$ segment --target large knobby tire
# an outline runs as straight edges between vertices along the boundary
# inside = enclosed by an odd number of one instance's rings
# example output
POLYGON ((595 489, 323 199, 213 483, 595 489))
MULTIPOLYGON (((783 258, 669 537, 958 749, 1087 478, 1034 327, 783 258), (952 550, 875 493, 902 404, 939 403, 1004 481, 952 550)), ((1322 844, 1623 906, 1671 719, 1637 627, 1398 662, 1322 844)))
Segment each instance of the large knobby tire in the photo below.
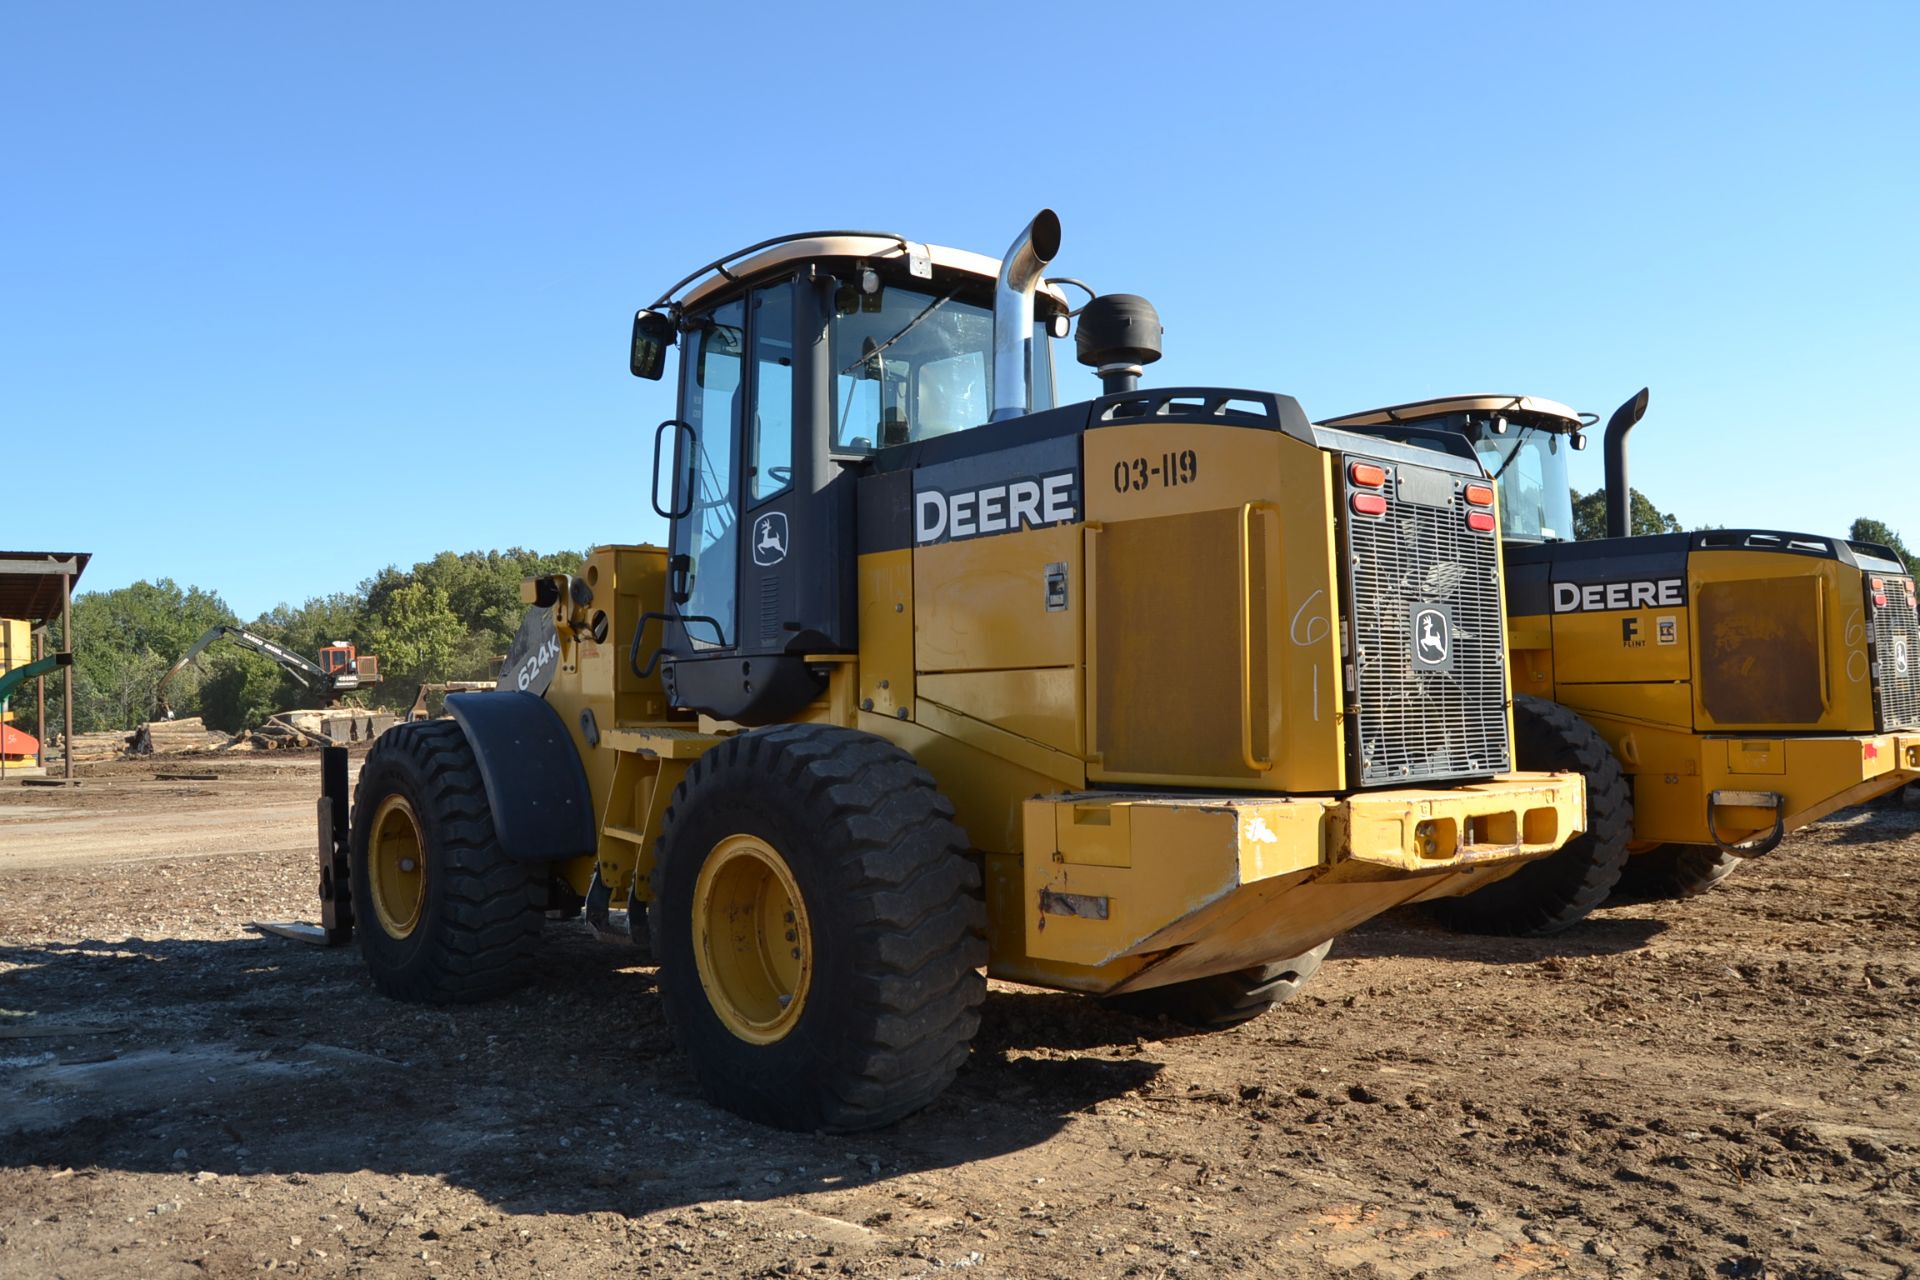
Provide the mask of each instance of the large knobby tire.
POLYGON ((830 726, 785 724, 732 737, 695 761, 673 795, 658 844, 649 917, 667 1017, 703 1091, 714 1103, 757 1122, 794 1130, 856 1131, 887 1124, 925 1106, 947 1086, 969 1053, 985 991, 986 923, 979 866, 933 779, 904 751, 872 735, 830 726))
POLYGON ((1744 859, 1710 846, 1667 844, 1631 857, 1613 891, 1613 899, 1622 902, 1646 902, 1683 899, 1704 893, 1726 879, 1744 859))
POLYGON ((1626 864, 1634 811, 1628 784, 1608 744, 1590 724, 1564 706, 1520 694, 1514 698, 1516 757, 1521 769, 1581 773, 1585 777, 1588 829, 1553 854, 1525 865, 1515 873, 1467 896, 1435 901, 1433 911, 1445 925, 1464 932, 1517 936, 1545 936, 1568 929, 1605 902, 1626 864))
POLYGON ((365 760, 356 788, 350 827, 351 880, 356 932, 375 985, 385 994, 405 1000, 435 1003, 477 1001, 501 994, 524 981, 541 928, 546 867, 510 860, 498 844, 486 794, 471 747, 457 721, 437 720, 399 724, 379 737, 365 760))
POLYGON ((1222 1030, 1246 1023, 1293 997, 1316 974, 1332 945, 1331 940, 1291 959, 1106 998, 1105 1003, 1118 1010, 1146 1017, 1162 1016, 1201 1030, 1222 1030))

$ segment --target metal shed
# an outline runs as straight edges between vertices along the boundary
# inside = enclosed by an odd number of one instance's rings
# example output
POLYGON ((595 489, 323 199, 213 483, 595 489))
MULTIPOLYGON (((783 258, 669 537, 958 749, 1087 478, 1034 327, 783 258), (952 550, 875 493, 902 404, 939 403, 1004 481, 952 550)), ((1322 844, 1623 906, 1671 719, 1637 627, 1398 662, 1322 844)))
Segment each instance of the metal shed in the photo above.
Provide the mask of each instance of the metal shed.
MULTIPOLYGON (((91 558, 89 553, 0 550, 0 618, 23 621, 32 629, 32 654, 9 656, 11 665, 20 665, 44 656, 48 640, 45 629, 57 617, 67 653, 73 650, 71 603, 73 588, 91 558)), ((73 778, 73 667, 66 666, 61 680, 64 710, 64 778, 73 778)), ((45 676, 36 679, 37 726, 45 737, 45 676)), ((40 759, 46 763, 44 742, 40 759)))

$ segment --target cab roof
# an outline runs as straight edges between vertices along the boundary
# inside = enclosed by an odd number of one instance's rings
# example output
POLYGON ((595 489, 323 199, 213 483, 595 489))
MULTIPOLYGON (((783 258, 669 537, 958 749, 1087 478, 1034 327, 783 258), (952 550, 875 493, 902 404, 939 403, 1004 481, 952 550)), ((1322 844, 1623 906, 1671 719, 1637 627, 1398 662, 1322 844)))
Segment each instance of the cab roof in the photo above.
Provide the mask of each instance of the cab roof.
MULTIPOLYGON (((891 234, 844 232, 817 232, 782 239, 739 260, 725 259, 681 283, 694 285, 679 301, 681 308, 692 309, 739 282, 809 260, 827 258, 850 258, 882 263, 900 263, 922 258, 933 267, 982 278, 990 286, 999 278, 1001 260, 962 249, 913 242, 891 234)), ((1070 309, 1064 292, 1048 281, 1038 290, 1064 312, 1070 309)), ((665 304, 681 286, 677 286, 660 300, 665 304)))
POLYGON ((1542 425, 1570 431, 1579 429, 1585 424, 1580 414, 1563 404, 1537 397, 1487 394, 1429 399, 1386 407, 1324 420, 1322 425, 1341 427, 1373 426, 1406 423, 1458 413, 1492 413, 1525 414, 1552 420, 1542 425))

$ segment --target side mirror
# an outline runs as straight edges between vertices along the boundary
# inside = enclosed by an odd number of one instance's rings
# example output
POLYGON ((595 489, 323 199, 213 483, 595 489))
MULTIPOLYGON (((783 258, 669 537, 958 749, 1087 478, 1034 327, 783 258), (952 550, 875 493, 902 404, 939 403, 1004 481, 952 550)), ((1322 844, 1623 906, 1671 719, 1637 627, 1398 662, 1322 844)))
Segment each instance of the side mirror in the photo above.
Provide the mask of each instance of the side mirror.
POLYGON ((630 355, 630 371, 635 377, 658 381, 664 373, 666 350, 674 344, 675 336, 674 324, 668 318, 653 311, 643 310, 636 313, 633 325, 630 355))

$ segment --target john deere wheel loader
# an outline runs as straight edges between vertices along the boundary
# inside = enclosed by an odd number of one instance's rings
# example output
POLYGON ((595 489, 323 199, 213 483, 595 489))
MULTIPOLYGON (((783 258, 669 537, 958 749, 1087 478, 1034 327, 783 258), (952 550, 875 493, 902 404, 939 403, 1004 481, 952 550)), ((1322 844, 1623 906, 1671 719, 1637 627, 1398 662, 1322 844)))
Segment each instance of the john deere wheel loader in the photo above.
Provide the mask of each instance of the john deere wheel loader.
MULTIPOLYGON (((740 1114, 778 1126, 850 1130, 892 1122, 938 1095, 967 1055, 988 975, 1136 1002, 1206 1027, 1243 1022, 1299 986, 1338 932, 1398 903, 1462 893, 1560 847, 1585 820, 1580 775, 1513 773, 1497 545, 1474 493, 1487 479, 1471 448, 1414 449, 1312 425, 1288 396, 1211 388, 1138 390, 1139 366, 1159 357, 1161 325, 1142 298, 1098 296, 1079 313, 1078 354, 1105 382, 1098 398, 1059 405, 1047 338, 1067 333, 1067 299, 1041 276, 1058 245, 1059 221, 1043 211, 1000 261, 873 232, 813 232, 770 240, 701 267, 635 318, 630 370, 657 379, 679 347, 679 411, 656 432, 654 506, 670 523, 669 546, 602 545, 574 575, 529 583, 531 609, 497 692, 449 696, 454 720, 398 725, 368 755, 347 822, 342 761, 322 808, 333 935, 357 922, 376 986, 409 1000, 466 1000, 500 993, 524 975, 545 907, 580 900, 597 923, 620 901, 645 922, 670 1024, 708 1095, 740 1114)), ((604 473, 591 487, 612 495, 635 489, 604 473)))
POLYGON ((1914 576, 1888 547, 1779 531, 1731 530, 1629 536, 1626 435, 1646 412, 1645 390, 1617 409, 1605 430, 1608 538, 1575 542, 1567 461, 1595 419, 1538 397, 1473 396, 1425 401, 1331 419, 1326 425, 1404 444, 1467 439, 1495 476, 1502 532, 1519 763, 1532 768, 1579 768, 1588 778, 1592 825, 1584 837, 1481 893, 1447 902, 1440 910, 1460 926, 1481 931, 1541 933, 1568 927, 1614 892, 1635 897, 1688 896, 1717 884, 1741 862, 1772 850, 1787 832, 1920 778, 1920 629, 1914 576))

